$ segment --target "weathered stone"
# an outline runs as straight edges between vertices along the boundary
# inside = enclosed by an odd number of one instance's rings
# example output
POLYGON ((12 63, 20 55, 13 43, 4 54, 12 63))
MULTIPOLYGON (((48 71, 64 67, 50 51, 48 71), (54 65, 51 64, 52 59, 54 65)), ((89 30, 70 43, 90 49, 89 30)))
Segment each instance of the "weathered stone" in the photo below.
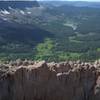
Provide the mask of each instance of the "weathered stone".
POLYGON ((60 63, 46 63, 45 61, 28 63, 30 62, 26 60, 27 64, 23 65, 21 61, 20 65, 17 63, 16 67, 10 64, 10 68, 9 65, 0 66, 0 100, 100 100, 100 70, 97 68, 95 63, 91 65, 91 63, 86 63, 84 64, 80 62, 73 63, 73 62, 68 63, 64 62, 60 63))

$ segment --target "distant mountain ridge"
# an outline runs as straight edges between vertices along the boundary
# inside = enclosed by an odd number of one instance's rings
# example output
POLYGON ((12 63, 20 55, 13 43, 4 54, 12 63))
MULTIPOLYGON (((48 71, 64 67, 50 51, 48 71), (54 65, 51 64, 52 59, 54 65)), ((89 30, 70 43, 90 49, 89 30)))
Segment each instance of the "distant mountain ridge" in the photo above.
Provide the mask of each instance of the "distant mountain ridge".
MULTIPOLYGON (((0 1, 0 26, 1 24, 0 29, 0 45, 2 45, 2 47, 0 47, 0 52, 5 51, 13 51, 10 49, 13 49, 14 49, 14 48, 10 47, 11 48, 8 50, 8 49, 7 45, 10 44, 14 46, 15 50, 12 50, 18 52, 20 51, 19 48, 19 46, 21 46, 20 49, 23 48, 24 48, 22 51, 25 50, 26 53, 27 45, 31 53, 32 48, 38 43, 43 41, 44 39, 45 38, 53 36, 50 33, 50 32, 44 30, 35 25, 30 25, 27 23, 22 23, 26 21, 27 21, 28 18, 23 21, 24 18, 31 16, 31 13, 33 13, 29 10, 26 11, 26 8, 31 9, 34 13, 33 9, 35 8, 39 8, 39 3, 36 1, 0 1), (17 20, 18 22, 14 21, 17 20), (8 19, 11 18, 11 20, 8 19), (16 46, 17 44, 17 47, 16 46), (18 47, 18 50, 17 48, 18 47)), ((37 14, 37 11, 36 12, 37 14)))
POLYGON ((39 7, 39 3, 36 1, 0 1, 0 9, 4 10, 4 9, 8 10, 9 8, 10 7, 14 9, 24 9, 28 7, 30 8, 31 7, 39 7))
POLYGON ((42 4, 43 4, 47 6, 60 6, 65 5, 69 6, 82 7, 89 7, 96 8, 100 8, 100 2, 94 2, 80 1, 39 1, 41 5, 42 4))

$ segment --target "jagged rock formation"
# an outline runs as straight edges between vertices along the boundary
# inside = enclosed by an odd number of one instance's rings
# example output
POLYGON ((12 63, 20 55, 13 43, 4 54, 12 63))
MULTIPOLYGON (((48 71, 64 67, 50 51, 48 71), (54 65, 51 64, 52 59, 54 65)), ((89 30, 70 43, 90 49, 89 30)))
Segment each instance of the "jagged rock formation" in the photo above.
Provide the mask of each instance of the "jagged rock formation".
POLYGON ((100 62, 90 63, 74 62, 65 62, 57 63, 51 62, 53 63, 47 63, 43 61, 41 62, 26 61, 28 60, 22 61, 18 60, 15 62, 11 62, 8 64, 1 64, 0 67, 0 100, 100 100, 100 62))

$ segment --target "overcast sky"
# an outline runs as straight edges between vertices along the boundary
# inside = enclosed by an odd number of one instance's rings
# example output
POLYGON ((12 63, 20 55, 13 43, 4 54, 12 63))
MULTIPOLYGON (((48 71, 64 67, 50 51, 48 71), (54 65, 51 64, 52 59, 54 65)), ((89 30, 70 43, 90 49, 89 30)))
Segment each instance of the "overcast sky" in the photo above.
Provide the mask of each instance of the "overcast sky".
MULTIPOLYGON (((87 1, 92 2, 90 1, 95 2, 100 2, 100 0, 59 0, 62 1, 87 1)), ((43 0, 44 1, 55 1, 53 0, 43 0)), ((38 0, 36 0, 38 1, 40 1, 38 0)), ((41 2, 42 0, 40 0, 41 2)), ((57 1, 58 0, 56 0, 56 1, 57 1)))
MULTIPOLYGON (((78 0, 81 1, 99 1, 100 3, 100 0, 78 0)), ((68 0, 71 1, 79 1, 77 0, 68 0)))

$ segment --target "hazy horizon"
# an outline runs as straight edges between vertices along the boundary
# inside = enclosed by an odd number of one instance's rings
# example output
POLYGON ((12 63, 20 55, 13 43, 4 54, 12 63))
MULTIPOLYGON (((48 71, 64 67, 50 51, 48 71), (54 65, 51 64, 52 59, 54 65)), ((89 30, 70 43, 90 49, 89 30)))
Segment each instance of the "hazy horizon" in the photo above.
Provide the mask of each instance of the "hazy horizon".
POLYGON ((100 2, 100 0, 0 0, 1 1, 81 1, 94 2, 100 2))

